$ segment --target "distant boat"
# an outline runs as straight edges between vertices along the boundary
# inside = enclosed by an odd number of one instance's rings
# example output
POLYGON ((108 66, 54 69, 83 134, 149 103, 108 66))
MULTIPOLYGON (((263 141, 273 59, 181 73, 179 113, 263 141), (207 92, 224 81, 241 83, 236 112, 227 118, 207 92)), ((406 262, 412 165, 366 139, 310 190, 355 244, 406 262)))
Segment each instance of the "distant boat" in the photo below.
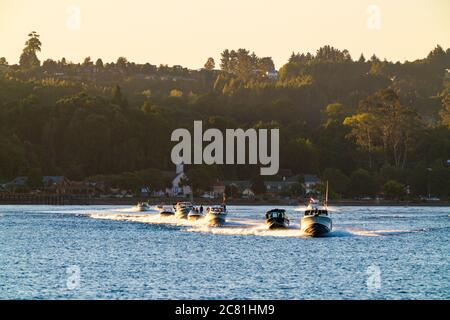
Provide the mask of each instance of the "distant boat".
POLYGON ((189 213, 193 206, 191 202, 178 202, 175 206, 175 217, 179 219, 187 219, 189 213))
POLYGON ((160 218, 161 217, 170 217, 175 215, 175 213, 172 206, 170 206, 158 205, 157 208, 159 211, 160 218))
POLYGON ((206 210, 206 218, 210 226, 221 226, 225 223, 227 214, 226 207, 224 206, 211 206, 213 207, 208 207, 206 210))
POLYGON ((149 207, 148 203, 144 202, 139 202, 136 206, 136 209, 137 207, 138 211, 142 212, 149 211, 150 209, 150 205, 149 207))
POLYGON ((286 228, 289 226, 289 220, 284 209, 274 209, 267 211, 265 215, 265 221, 269 228, 269 229, 286 228))
POLYGON ((197 209, 195 208, 192 208, 188 214, 187 218, 188 218, 189 221, 195 221, 204 218, 204 217, 203 213, 199 213, 201 212, 197 209))
POLYGON ((301 231, 306 235, 314 237, 324 236, 332 230, 332 221, 329 215, 327 207, 328 197, 328 183, 327 181, 326 195, 326 199, 324 205, 320 207, 318 202, 312 198, 311 198, 303 216, 300 221, 301 231))

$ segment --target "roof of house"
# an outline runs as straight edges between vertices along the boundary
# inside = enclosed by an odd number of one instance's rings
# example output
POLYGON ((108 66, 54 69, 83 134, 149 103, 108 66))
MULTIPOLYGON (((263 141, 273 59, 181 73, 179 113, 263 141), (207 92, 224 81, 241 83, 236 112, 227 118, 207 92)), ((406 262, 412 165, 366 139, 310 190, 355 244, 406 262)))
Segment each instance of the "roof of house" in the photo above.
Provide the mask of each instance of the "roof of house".
POLYGON ((248 180, 231 180, 227 181, 224 181, 224 184, 227 185, 234 185, 240 189, 243 190, 247 188, 250 188, 251 184, 252 183, 248 180))
POLYGON ((5 184, 5 186, 11 186, 22 187, 26 186, 28 181, 28 177, 24 176, 18 176, 11 181, 5 184))
POLYGON ((60 183, 65 180, 65 177, 63 176, 44 176, 42 179, 43 184, 46 185, 53 183, 59 184, 60 183))
POLYGON ((290 169, 279 169, 279 170, 277 175, 281 177, 289 177, 293 176, 292 170, 290 169))
POLYGON ((321 182, 320 178, 316 175, 312 174, 305 174, 304 177, 304 183, 307 184, 312 184, 319 183, 321 182))
POLYGON ((286 188, 291 186, 297 182, 298 181, 288 181, 278 180, 276 181, 264 181, 265 185, 270 188, 286 188))

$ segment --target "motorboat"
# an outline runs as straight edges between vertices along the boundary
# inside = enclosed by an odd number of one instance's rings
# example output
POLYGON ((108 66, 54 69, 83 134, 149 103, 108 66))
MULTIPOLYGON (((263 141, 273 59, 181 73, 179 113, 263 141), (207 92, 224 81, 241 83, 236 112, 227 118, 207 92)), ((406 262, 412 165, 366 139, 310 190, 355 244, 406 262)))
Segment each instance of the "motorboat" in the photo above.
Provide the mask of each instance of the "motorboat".
POLYGON ((151 210, 150 209, 150 207, 148 203, 144 202, 139 202, 136 206, 136 207, 139 212, 143 212, 151 210))
POLYGON ((175 217, 179 219, 187 219, 189 213, 193 207, 193 206, 191 202, 178 202, 175 206, 175 217))
POLYGON ((188 214, 187 219, 190 221, 196 221, 200 219, 204 218, 204 217, 203 213, 200 212, 198 208, 191 208, 191 209, 188 214))
POLYGON ((300 221, 300 226, 302 233, 309 236, 316 237, 324 236, 329 233, 332 229, 332 223, 327 206, 328 198, 328 182, 327 184, 326 199, 322 207, 317 200, 310 198, 309 203, 305 211, 303 216, 300 221))
POLYGON ((206 209, 206 218, 208 222, 208 225, 213 226, 221 226, 225 224, 227 213, 226 207, 224 206, 211 206, 206 209))
POLYGON ((160 217, 171 217, 175 215, 175 214, 174 210, 172 206, 158 205, 157 208, 159 212, 160 217))
POLYGON ((289 226, 289 222, 290 222, 284 209, 280 209, 276 208, 278 209, 272 209, 266 212, 265 217, 265 221, 269 228, 270 229, 286 228, 289 226))

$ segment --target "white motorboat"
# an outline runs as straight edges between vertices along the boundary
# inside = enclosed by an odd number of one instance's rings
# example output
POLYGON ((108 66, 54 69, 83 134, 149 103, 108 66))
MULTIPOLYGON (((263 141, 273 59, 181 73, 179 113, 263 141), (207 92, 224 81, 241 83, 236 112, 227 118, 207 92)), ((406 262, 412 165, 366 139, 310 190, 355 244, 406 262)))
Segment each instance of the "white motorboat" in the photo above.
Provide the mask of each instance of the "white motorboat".
POLYGON ((221 226, 225 223, 227 214, 226 207, 224 206, 211 206, 213 207, 208 207, 206 210, 206 218, 210 226, 221 226))
POLYGON ((149 207, 148 203, 144 202, 139 202, 136 206, 137 210, 141 212, 149 211, 150 209, 150 205, 149 207))
POLYGON ((190 221, 195 221, 204 218, 204 217, 203 213, 200 212, 198 208, 192 208, 188 214, 187 219, 190 221))
POLYGON ((191 202, 178 202, 175 206, 175 217, 179 219, 187 219, 189 213, 193 206, 191 202))
POLYGON ((318 202, 312 198, 311 198, 303 216, 300 221, 300 225, 302 233, 313 237, 317 237, 324 236, 332 230, 332 223, 327 206, 328 198, 328 182, 327 184, 326 195, 326 199, 324 205, 320 206, 318 202))
POLYGON ((172 206, 160 205, 158 205, 157 208, 161 217, 170 217, 175 215, 175 214, 174 210, 172 206))

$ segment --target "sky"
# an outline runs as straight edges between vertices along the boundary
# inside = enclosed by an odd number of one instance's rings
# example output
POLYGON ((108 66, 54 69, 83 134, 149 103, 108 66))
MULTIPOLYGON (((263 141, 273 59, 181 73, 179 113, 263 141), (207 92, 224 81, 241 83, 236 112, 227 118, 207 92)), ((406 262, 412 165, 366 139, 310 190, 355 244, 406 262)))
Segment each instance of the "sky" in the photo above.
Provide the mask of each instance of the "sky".
POLYGON ((100 56, 104 62, 116 61, 118 56, 125 56, 130 61, 141 63, 180 65, 194 69, 201 68, 209 57, 213 57, 219 66, 220 52, 227 48, 232 49, 245 48, 261 56, 272 56, 278 69, 286 62, 292 52, 315 52, 319 47, 328 44, 343 50, 347 49, 355 60, 362 53, 368 58, 374 53, 379 57, 394 61, 414 60, 425 57, 438 43, 445 49, 450 47, 450 0, 270 0, 58 0, 0 0, 0 57, 4 56, 10 64, 17 63, 29 31, 36 31, 41 35, 42 51, 38 56, 42 61, 48 58, 58 60, 63 57, 74 62, 80 62, 89 55, 94 61, 100 56))

